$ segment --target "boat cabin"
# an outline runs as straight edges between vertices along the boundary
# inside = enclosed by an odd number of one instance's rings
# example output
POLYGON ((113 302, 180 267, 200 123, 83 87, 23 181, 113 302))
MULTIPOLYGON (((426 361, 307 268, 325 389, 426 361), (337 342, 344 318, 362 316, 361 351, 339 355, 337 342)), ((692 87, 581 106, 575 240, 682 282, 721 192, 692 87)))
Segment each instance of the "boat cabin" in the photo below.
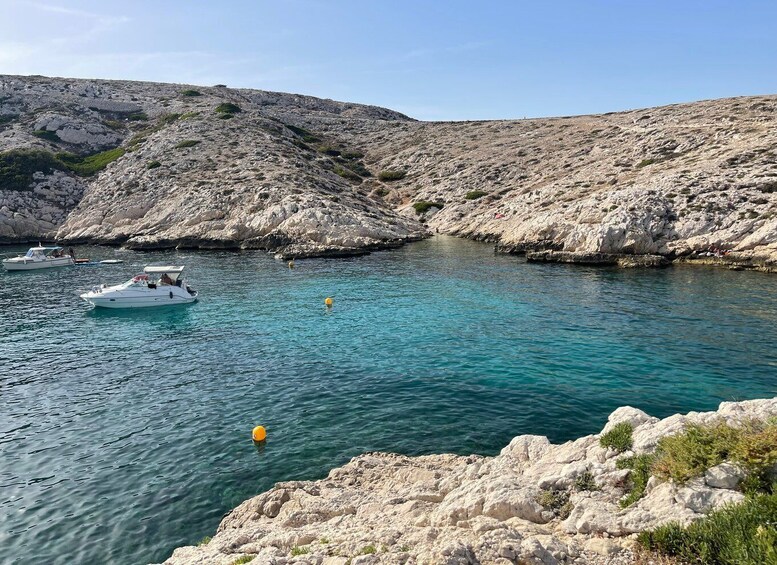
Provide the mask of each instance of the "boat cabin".
POLYGON ((62 247, 50 247, 40 246, 31 248, 28 250, 24 257, 28 259, 37 260, 45 260, 47 256, 54 257, 60 257, 64 256, 64 251, 62 247))
POLYGON ((185 266, 148 266, 143 269, 147 279, 148 279, 148 275, 159 275, 159 279, 155 282, 157 286, 165 286, 165 285, 182 287, 182 274, 185 266))

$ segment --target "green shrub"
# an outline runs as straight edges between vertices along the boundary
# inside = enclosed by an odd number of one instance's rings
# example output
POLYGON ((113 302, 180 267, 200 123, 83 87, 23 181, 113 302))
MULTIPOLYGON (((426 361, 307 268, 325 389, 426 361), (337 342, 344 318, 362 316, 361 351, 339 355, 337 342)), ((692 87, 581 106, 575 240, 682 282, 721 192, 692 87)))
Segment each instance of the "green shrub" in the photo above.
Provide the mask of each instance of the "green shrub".
POLYGON ((654 456, 647 454, 621 458, 616 461, 616 469, 631 469, 629 477, 630 485, 630 490, 619 502, 622 508, 628 507, 644 496, 645 491, 651 472, 654 461, 654 456))
POLYGON ((362 177, 371 177, 371 172, 365 167, 361 161, 356 160, 354 161, 344 161, 343 166, 349 169, 358 175, 362 177))
POLYGON ((596 491, 601 489, 596 482, 593 474, 589 471, 585 471, 578 476, 575 480, 574 486, 577 491, 596 491))
POLYGON ((659 440, 656 450, 657 459, 654 465, 654 471, 657 476, 664 478, 670 478, 681 484, 694 477, 702 475, 706 470, 726 460, 737 442, 740 432, 724 423, 720 422, 709 425, 690 424, 679 434, 664 437, 659 440))
POLYGON ((148 117, 145 113, 141 112, 136 112, 138 113, 132 113, 127 116, 128 121, 147 121, 148 117))
POLYGON ((47 174, 55 170, 63 170, 67 168, 48 151, 29 149, 17 149, 0 153, 0 188, 17 191, 26 190, 33 181, 33 174, 39 171, 47 174))
POLYGON ((10 123, 14 121, 18 118, 18 115, 14 114, 3 114, 1 115, 0 116, 0 125, 6 124, 10 123))
POLYGON ((159 118, 159 125, 168 125, 176 121, 183 116, 179 113, 171 113, 163 116, 159 118))
POLYGON ((221 114, 233 114, 241 112, 242 110, 240 107, 232 103, 226 102, 220 104, 216 107, 215 112, 221 114))
POLYGON ((646 549, 678 557, 682 561, 715 565, 777 565, 777 494, 753 496, 738 504, 729 505, 713 512, 684 528, 676 523, 670 523, 639 534, 638 541, 646 549))
POLYGON ((632 438, 633 426, 627 422, 622 422, 617 424, 609 431, 601 436, 599 441, 601 446, 605 448, 611 447, 620 452, 626 451, 632 447, 632 438))
POLYGON ((161 164, 160 162, 156 160, 151 160, 153 161, 149 161, 147 165, 147 169, 152 169, 157 168, 161 166, 161 164))
POLYGON ((333 170, 336 174, 348 180, 355 181, 360 181, 361 177, 349 169, 338 166, 335 166, 333 170))
POLYGON ((296 546, 291 549, 291 555, 294 556, 302 555, 307 554, 310 552, 310 548, 303 546, 296 546))
POLYGON ((255 556, 249 555, 245 555, 239 558, 238 558, 230 563, 230 565, 243 565, 250 562, 254 560, 255 556))
POLYGON ((200 142, 200 140, 184 140, 175 145, 174 148, 178 149, 192 147, 198 145, 200 142))
POLYGON ((124 125, 121 121, 115 120, 105 119, 107 120, 102 120, 103 125, 110 128, 110 129, 117 130, 122 130, 124 129, 124 125))
POLYGON ((642 168, 650 165, 656 163, 656 159, 648 158, 650 159, 645 159, 640 162, 635 166, 638 168, 642 168))
POLYGON ((361 151, 355 150, 342 151, 341 156, 346 159, 360 159, 364 157, 364 153, 361 152, 361 151))
POLYGON ((320 137, 317 136, 311 132, 303 128, 287 124, 284 126, 297 135, 301 137, 304 142, 309 143, 317 143, 321 141, 320 137))
POLYGON ((487 195, 489 194, 485 191, 477 190, 466 192, 465 199, 470 200, 475 200, 487 195))
POLYGON ((362 548, 359 553, 361 555, 375 554, 377 551, 376 547, 372 544, 371 544, 362 548))
POLYGON ((56 142, 60 141, 60 139, 55 131, 41 130, 36 130, 32 132, 36 137, 47 140, 47 141, 56 142))
POLYGON ((104 169, 110 163, 116 160, 125 154, 125 149, 121 147, 111 149, 88 156, 80 156, 68 153, 59 153, 55 156, 59 161, 63 162, 67 169, 80 176, 91 176, 104 169))
POLYGON ((181 91, 181 95, 187 97, 197 97, 203 95, 199 91, 192 89, 188 89, 181 91))
POLYGON ((206 536, 196 545, 201 546, 203 546, 208 544, 211 540, 212 539, 210 536, 206 536))
POLYGON ((545 509, 551 511, 562 520, 568 517, 573 507, 569 500, 571 495, 565 491, 553 490, 542 490, 537 496, 535 500, 539 504, 545 509))
POLYGON ((339 156, 341 152, 336 148, 330 146, 324 145, 319 148, 320 152, 330 156, 339 156))
POLYGON ((398 170, 382 170, 378 176, 379 180, 384 181, 391 181, 404 179, 406 175, 406 171, 398 170))
POLYGON ((420 201, 412 205, 418 215, 423 214, 433 207, 442 208, 443 204, 441 203, 425 201, 420 201))

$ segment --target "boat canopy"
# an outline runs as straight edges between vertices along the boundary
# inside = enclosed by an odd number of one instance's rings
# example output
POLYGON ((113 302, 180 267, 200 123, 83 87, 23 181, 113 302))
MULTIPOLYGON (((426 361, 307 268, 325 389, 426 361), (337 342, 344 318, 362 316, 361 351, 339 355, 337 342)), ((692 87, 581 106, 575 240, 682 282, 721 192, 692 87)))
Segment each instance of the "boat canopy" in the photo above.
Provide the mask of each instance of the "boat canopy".
POLYGON ((184 266, 147 266, 143 269, 145 273, 154 274, 165 274, 163 273, 172 274, 174 273, 179 274, 184 270, 184 266))
POLYGON ((146 266, 143 271, 148 274, 157 274, 161 275, 166 274, 175 282, 177 281, 184 269, 184 266, 146 266))
POLYGON ((40 246, 38 247, 34 247, 30 248, 30 251, 50 251, 61 250, 64 248, 57 246, 50 246, 52 247, 44 246, 40 246))

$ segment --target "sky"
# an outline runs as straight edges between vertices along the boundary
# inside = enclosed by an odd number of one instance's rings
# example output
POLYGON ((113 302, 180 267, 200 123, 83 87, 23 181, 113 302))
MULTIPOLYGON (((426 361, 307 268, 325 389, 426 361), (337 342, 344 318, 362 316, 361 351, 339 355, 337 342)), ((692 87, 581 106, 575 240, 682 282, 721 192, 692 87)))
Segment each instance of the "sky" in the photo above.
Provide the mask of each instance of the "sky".
POLYGON ((123 79, 253 88, 306 94, 326 98, 385 106, 422 120, 463 120, 502 119, 596 113, 731 96, 777 93, 777 1, 659 0, 500 1, 418 0, 282 0, 270 1, 123 0, 0 0, 0 74, 123 79))

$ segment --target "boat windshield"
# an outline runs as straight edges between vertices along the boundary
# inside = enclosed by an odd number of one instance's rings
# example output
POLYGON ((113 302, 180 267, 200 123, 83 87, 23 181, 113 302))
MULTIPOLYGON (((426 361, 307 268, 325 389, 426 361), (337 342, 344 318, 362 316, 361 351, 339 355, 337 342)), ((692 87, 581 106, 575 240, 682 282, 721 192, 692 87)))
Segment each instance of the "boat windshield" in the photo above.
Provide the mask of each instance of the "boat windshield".
POLYGON ((147 287, 149 280, 148 275, 144 274, 138 274, 128 281, 122 285, 124 288, 133 287, 147 287))

